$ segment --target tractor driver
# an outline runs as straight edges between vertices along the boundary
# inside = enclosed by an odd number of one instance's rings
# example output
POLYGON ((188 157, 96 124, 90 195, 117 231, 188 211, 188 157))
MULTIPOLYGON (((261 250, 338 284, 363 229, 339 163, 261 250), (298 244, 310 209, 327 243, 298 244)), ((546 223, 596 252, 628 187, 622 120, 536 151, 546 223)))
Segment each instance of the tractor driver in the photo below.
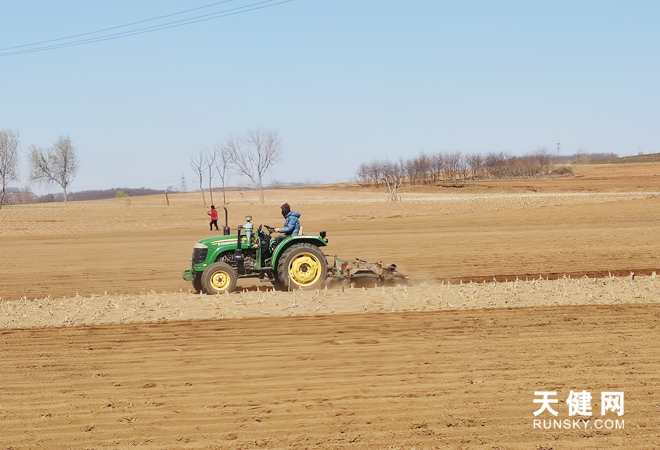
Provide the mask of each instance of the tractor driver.
POLYGON ((275 249, 286 237, 299 234, 300 230, 300 213, 296 211, 291 211, 289 203, 286 203, 281 206, 281 212, 285 220, 284 228, 275 228, 276 233, 272 237, 272 248, 275 249))

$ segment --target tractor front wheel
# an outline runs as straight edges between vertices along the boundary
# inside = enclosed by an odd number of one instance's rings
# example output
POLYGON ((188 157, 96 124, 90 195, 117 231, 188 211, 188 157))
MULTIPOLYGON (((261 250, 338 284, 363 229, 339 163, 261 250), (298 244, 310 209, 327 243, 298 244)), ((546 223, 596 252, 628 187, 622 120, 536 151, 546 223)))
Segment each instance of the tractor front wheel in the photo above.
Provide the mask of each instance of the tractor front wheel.
POLYGON ((228 292, 232 292, 236 288, 237 276, 236 271, 228 264, 221 262, 220 262, 209 265, 203 273, 201 279, 201 284, 202 290, 205 294, 212 295, 228 292))
POLYGON ((306 289, 312 289, 320 287, 325 281, 327 277, 327 264, 325 256, 319 248, 311 244, 298 244, 287 249, 280 258, 277 265, 278 269, 278 278, 288 290, 299 288, 306 289))
POLYGON ((199 294, 202 290, 202 283, 201 281, 202 275, 199 271, 194 273, 194 278, 192 282, 193 287, 195 294, 199 294))

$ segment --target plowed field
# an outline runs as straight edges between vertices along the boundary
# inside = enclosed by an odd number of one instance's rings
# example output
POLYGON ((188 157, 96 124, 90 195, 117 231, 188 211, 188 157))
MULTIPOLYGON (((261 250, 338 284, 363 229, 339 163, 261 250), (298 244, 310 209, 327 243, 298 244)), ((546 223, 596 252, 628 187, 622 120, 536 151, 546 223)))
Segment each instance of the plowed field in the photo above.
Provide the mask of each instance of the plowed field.
POLYGON ((89 449, 142 447, 155 449, 350 448, 549 449, 660 448, 660 351, 656 343, 660 337, 660 248, 660 164, 619 166, 580 166, 572 178, 481 183, 456 187, 406 188, 399 203, 389 203, 381 191, 342 186, 267 191, 264 206, 251 191, 229 193, 230 224, 234 229, 248 213, 258 223, 280 226, 279 205, 285 201, 301 212, 305 234, 326 229, 330 242, 326 254, 396 262, 412 279, 410 286, 340 287, 308 292, 272 292, 267 284, 243 279, 237 293, 214 297, 194 295, 181 277, 196 240, 210 235, 201 193, 171 194, 169 207, 161 197, 7 207, 0 210, 0 449, 89 449), (602 392, 624 392, 624 411, 603 410, 602 392), (557 417, 546 410, 538 415, 537 391, 552 392, 557 417), (571 391, 582 396, 575 416, 566 401, 571 391))

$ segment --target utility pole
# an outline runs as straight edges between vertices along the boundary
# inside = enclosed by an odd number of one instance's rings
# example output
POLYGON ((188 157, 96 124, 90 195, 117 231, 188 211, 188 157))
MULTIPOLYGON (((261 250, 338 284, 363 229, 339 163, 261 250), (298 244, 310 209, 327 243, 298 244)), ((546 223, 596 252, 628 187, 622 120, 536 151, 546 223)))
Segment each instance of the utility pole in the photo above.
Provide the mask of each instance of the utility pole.
POLYGON ((182 174, 181 181, 181 192, 187 192, 187 190, 185 176, 186 175, 182 174))

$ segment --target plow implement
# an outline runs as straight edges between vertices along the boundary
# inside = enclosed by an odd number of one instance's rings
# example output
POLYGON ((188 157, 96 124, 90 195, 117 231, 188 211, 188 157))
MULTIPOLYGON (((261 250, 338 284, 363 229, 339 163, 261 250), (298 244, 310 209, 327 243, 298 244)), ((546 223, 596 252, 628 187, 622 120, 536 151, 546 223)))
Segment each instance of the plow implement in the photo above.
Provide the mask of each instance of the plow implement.
POLYGON ((334 265, 328 266, 328 276, 337 279, 350 281, 357 278, 376 278, 385 281, 406 281, 409 277, 397 271, 395 264, 385 264, 381 262, 369 262, 358 259, 354 261, 349 261, 338 257, 334 254, 334 265))

